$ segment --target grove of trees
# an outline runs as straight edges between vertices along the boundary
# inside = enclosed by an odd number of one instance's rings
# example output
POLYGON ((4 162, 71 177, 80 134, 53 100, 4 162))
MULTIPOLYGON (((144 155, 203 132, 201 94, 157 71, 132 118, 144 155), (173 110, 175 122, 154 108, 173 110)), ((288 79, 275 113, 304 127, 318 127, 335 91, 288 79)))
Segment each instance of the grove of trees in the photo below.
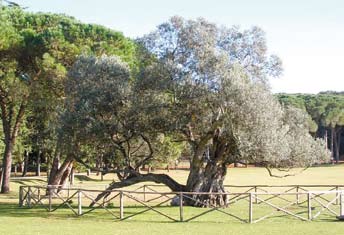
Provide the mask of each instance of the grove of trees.
MULTIPOLYGON (((286 171, 293 167, 308 167, 314 164, 328 162, 330 157, 324 140, 311 135, 318 120, 310 112, 313 122, 307 112, 318 109, 316 104, 307 108, 297 106, 291 97, 280 95, 278 100, 270 91, 268 78, 279 76, 282 71, 281 62, 276 55, 268 55, 265 34, 258 26, 245 30, 235 27, 220 27, 203 19, 187 20, 180 17, 174 17, 158 26, 156 30, 136 40, 127 39, 120 33, 95 25, 81 23, 72 18, 62 15, 26 12, 16 6, 1 6, 0 19, 0 90, 0 102, 4 141, 4 151, 1 193, 8 192, 13 154, 17 148, 35 153, 39 163, 43 158, 49 169, 49 184, 62 186, 73 168, 82 166, 103 173, 116 173, 119 180, 110 184, 109 189, 131 185, 139 182, 150 181, 166 184, 172 191, 201 192, 224 192, 223 183, 229 164, 237 162, 254 163, 266 168, 272 176, 272 168, 286 171), (190 154, 190 170, 186 184, 181 184, 166 174, 147 173, 140 171, 144 166, 172 161, 178 158, 183 151, 190 154)), ((331 134, 340 142, 339 126, 343 125, 342 117, 337 115, 344 110, 341 106, 327 114, 324 123, 338 134, 331 134)), ((226 200, 225 196, 195 195, 193 199, 186 202, 191 205, 223 205, 226 200)), ((107 195, 99 194, 96 201, 107 195)))
POLYGON ((310 115, 312 128, 310 132, 315 136, 325 139, 328 147, 331 151, 331 158, 335 161, 343 160, 344 150, 344 138, 342 138, 344 134, 344 93, 336 92, 323 92, 316 95, 302 94, 278 94, 277 96, 281 103, 287 106, 293 106, 303 110, 310 115))

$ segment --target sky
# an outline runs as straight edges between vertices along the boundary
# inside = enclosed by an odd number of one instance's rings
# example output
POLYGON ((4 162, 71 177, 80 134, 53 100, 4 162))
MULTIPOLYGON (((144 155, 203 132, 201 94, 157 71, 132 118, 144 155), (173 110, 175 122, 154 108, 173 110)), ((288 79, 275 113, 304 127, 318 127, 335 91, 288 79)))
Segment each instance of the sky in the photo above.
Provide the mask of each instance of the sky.
POLYGON ((37 11, 46 12, 62 13, 73 16, 83 22, 100 24, 121 32, 128 37, 135 38, 150 32, 158 25, 168 20, 171 16, 178 15, 188 19, 202 17, 217 24, 227 26, 238 25, 244 29, 254 26, 259 26, 266 32, 267 44, 270 53, 276 54, 282 59, 284 71, 282 76, 270 80, 273 93, 283 92, 288 93, 317 93, 321 91, 344 91, 344 0, 338 0, 196 0, 96 0, 12 0, 26 7, 28 11, 37 12, 37 11))

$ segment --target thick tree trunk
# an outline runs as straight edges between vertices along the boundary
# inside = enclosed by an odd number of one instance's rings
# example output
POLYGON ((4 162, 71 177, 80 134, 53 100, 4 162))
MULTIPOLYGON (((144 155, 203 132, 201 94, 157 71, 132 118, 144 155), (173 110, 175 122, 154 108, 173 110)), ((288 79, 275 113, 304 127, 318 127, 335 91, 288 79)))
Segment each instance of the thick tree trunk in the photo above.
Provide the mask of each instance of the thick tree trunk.
MULTIPOLYGON (((224 195, 225 191, 223 183, 227 172, 227 168, 229 153, 234 160, 238 153, 236 143, 234 139, 232 143, 224 140, 220 138, 220 130, 216 129, 213 134, 211 133, 203 138, 197 143, 193 142, 194 146, 194 154, 190 166, 190 171, 186 186, 180 184, 167 175, 161 174, 154 174, 150 173, 146 174, 141 174, 138 172, 134 172, 120 182, 114 182, 106 189, 109 190, 125 187, 131 185, 141 182, 151 181, 157 183, 161 183, 167 185, 173 192, 193 192, 189 194, 185 193, 183 199, 184 203, 188 205, 202 207, 208 207, 219 206, 223 207, 227 206, 227 196, 224 195), (204 154, 207 149, 208 156, 205 159, 204 154), (211 140, 212 145, 208 146, 211 140), (194 194, 194 192, 198 193, 200 194, 194 194)), ((110 192, 104 192, 99 194, 92 204, 89 206, 92 206, 102 198, 108 196, 110 192)))
POLYGON ((48 185, 52 185, 52 183, 54 180, 59 168, 59 160, 60 162, 59 158, 60 158, 58 154, 56 154, 54 158, 52 163, 52 167, 50 173, 48 183, 48 185))
POLYGON ((6 143, 3 161, 3 165, 2 182, 1 193, 8 193, 10 190, 10 179, 12 160, 12 152, 14 143, 13 142, 15 141, 7 140, 6 143))
MULTIPOLYGON (((56 165, 54 166, 53 164, 53 168, 51 171, 51 176, 50 176, 48 184, 51 185, 61 186, 61 182, 62 182, 64 178, 66 173, 64 172, 68 171, 68 167, 69 168, 71 163, 73 160, 73 158, 71 157, 67 157, 61 166, 56 171, 56 165)), ((55 161, 55 165, 56 163, 58 161, 55 161)), ((69 175, 68 173, 67 177, 67 179, 69 175)))
POLYGON ((223 183, 227 172, 226 164, 222 164, 214 162, 208 162, 204 168, 202 167, 196 170, 196 173, 190 172, 187 185, 186 186, 186 190, 190 192, 209 193, 216 193, 214 194, 208 194, 190 195, 185 198, 186 204, 194 206, 204 207, 215 206, 219 206, 224 207, 227 203, 227 195, 221 195, 221 193, 226 193, 223 183))
POLYGON ((68 166, 64 171, 61 177, 59 185, 60 185, 60 188, 64 187, 67 183, 67 179, 68 180, 70 175, 72 171, 73 165, 73 161, 71 161, 68 166))

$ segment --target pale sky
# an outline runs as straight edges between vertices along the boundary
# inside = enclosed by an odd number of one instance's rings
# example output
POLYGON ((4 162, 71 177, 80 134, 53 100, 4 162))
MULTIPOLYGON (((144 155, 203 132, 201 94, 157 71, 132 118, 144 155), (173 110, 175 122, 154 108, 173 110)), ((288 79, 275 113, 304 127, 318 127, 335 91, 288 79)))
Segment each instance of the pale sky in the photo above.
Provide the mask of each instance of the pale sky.
POLYGON ((173 15, 177 15, 187 18, 203 17, 212 22, 227 26, 238 25, 245 28, 256 25, 265 30, 267 37, 267 44, 270 52, 278 55, 283 60, 284 74, 279 78, 271 80, 272 92, 303 93, 316 93, 327 90, 344 91, 344 0, 164 0, 92 0, 12 0, 28 8, 29 11, 37 11, 63 13, 70 15, 86 23, 97 23, 122 32, 129 37, 135 38, 143 35, 153 30, 159 24, 167 20, 173 15))

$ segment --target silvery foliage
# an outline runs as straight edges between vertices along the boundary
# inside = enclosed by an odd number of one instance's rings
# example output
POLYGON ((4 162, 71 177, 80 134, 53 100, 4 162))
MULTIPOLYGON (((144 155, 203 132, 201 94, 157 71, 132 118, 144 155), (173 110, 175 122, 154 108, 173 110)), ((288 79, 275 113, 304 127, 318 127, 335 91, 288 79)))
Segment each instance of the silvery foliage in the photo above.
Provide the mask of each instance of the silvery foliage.
POLYGON ((67 126, 66 130, 74 131, 74 135, 78 136, 79 139, 85 138, 86 139, 98 138, 97 140, 101 141, 116 133, 124 133, 129 132, 128 128, 129 125, 126 111, 131 107, 129 101, 131 93, 130 84, 130 73, 128 65, 115 56, 103 56, 99 58, 91 56, 80 56, 68 74, 69 79, 66 85, 67 102, 67 111, 65 114, 66 121, 64 122, 67 126))
POLYGON ((148 50, 155 55, 159 62, 146 68, 146 75, 152 86, 156 86, 173 96, 173 103, 170 113, 170 118, 165 122, 174 122, 174 126, 187 137, 188 141, 202 150, 209 146, 213 160, 219 160, 220 156, 216 156, 217 150, 222 150, 221 162, 226 163, 243 160, 260 163, 268 167, 308 166, 316 162, 328 160, 328 154, 324 145, 320 140, 315 141, 308 133, 308 129, 304 127, 305 119, 297 110, 283 109, 271 93, 267 81, 267 76, 278 76, 282 71, 280 61, 277 56, 267 56, 266 40, 263 31, 256 27, 249 30, 241 31, 237 27, 229 28, 219 27, 202 19, 192 20, 185 20, 179 17, 173 17, 167 22, 158 26, 157 30, 137 40, 148 50))

